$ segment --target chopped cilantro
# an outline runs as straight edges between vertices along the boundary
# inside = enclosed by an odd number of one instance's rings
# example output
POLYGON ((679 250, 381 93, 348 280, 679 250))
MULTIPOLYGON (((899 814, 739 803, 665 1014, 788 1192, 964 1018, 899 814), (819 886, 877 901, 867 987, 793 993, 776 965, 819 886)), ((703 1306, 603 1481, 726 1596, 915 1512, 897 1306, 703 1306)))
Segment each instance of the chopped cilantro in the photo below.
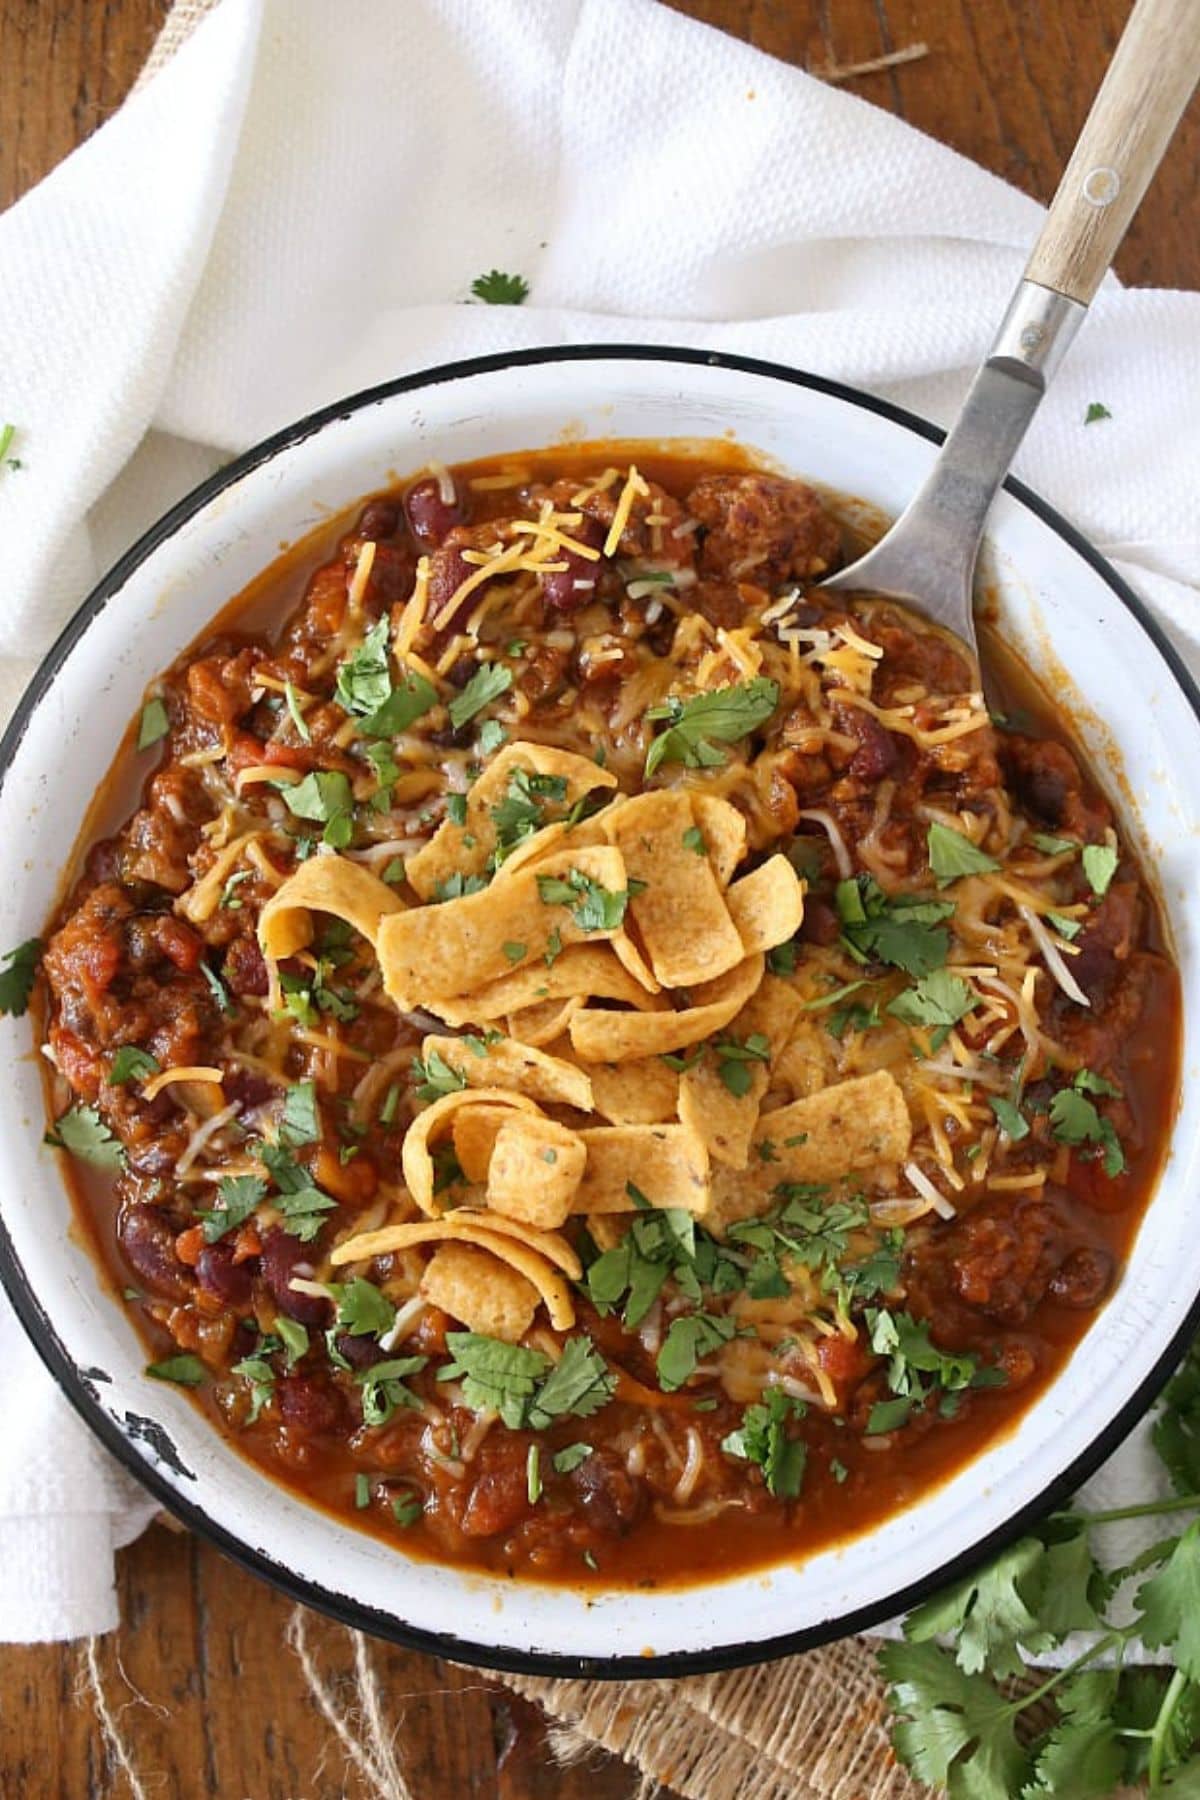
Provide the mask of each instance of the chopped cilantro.
POLYGON ((125 1149, 101 1118, 95 1107, 77 1104, 61 1116, 45 1137, 46 1143, 62 1149, 94 1166, 109 1169, 121 1167, 125 1161, 125 1149))
POLYGON ((770 1055, 770 1042, 762 1033, 752 1033, 741 1044, 733 1039, 717 1041, 713 1046, 718 1062, 718 1074, 722 1083, 731 1094, 739 1098, 748 1094, 753 1083, 752 1063, 768 1063, 770 1055))
POLYGON ((526 1487, 528 1503, 532 1506, 538 1502, 543 1492, 540 1462, 540 1449, 535 1441, 529 1445, 526 1464, 526 1487))
POLYGON ((280 1141, 292 1147, 320 1141, 321 1133, 314 1081, 309 1080, 292 1085, 286 1093, 280 1130, 280 1141))
POLYGON ((490 305, 521 305, 529 294, 529 284, 523 276, 493 269, 487 273, 479 276, 471 282, 471 293, 479 300, 490 305))
POLYGON ((1077 840, 1034 831, 1030 836, 1030 842, 1045 855, 1054 856, 1079 850, 1080 846, 1077 840))
POLYGON ((451 722, 455 729, 460 729, 486 707, 509 690, 513 683, 512 669, 501 663, 483 664, 463 689, 449 704, 448 710, 451 722))
POLYGON ((572 868, 565 878, 550 876, 537 876, 538 893, 544 904, 567 906, 576 924, 584 931, 617 930, 623 921, 629 900, 641 890, 641 884, 631 881, 626 889, 611 891, 577 868, 572 868))
POLYGON ((419 1408, 421 1403, 405 1384, 406 1378, 424 1368, 429 1358, 421 1355, 413 1355, 379 1362, 355 1373, 354 1380, 361 1390, 362 1419, 365 1426, 374 1427, 386 1424, 398 1407, 419 1408))
POLYGON ((396 1312, 395 1306, 382 1290, 361 1276, 335 1288, 337 1310, 336 1321, 338 1328, 353 1336, 383 1337, 395 1322, 396 1312))
POLYGON ((1046 919, 1058 934, 1069 942, 1079 935, 1082 928, 1081 923, 1057 912, 1051 911, 1046 914, 1046 919))
POLYGON ((1089 425, 1096 422, 1110 419, 1112 415, 1110 411, 1102 402, 1090 402, 1087 407, 1084 418, 1084 424, 1089 425))
POLYGON ((392 1513, 397 1524, 406 1529, 414 1525, 423 1515, 423 1504, 414 1494, 404 1494, 393 1498, 391 1504, 392 1513))
POLYGON ((242 870, 231 874, 224 885, 218 904, 220 910, 241 910, 244 902, 237 894, 236 889, 245 882, 253 878, 253 870, 242 870))
POLYGON ((484 721, 480 729, 477 742, 480 753, 485 756, 491 755, 505 740, 507 734, 502 724, 493 718, 484 721))
POLYGON ((462 1379, 465 1403, 475 1411, 496 1410, 511 1429, 545 1430, 555 1418, 572 1415, 586 1418, 608 1402, 616 1388, 616 1376, 609 1370, 590 1339, 582 1335, 567 1340, 557 1365, 541 1352, 510 1345, 474 1332, 451 1332, 445 1340, 453 1361, 439 1372, 438 1380, 462 1379))
POLYGON ((364 1473, 360 1472, 355 1475, 355 1508, 359 1510, 365 1509, 370 1505, 371 1497, 370 1478, 364 1473))
POLYGON ((467 797, 465 793, 452 793, 447 796, 446 803, 446 817, 453 824, 460 827, 465 826, 467 813, 467 797))
POLYGON ((910 1026, 949 1029, 966 1015, 975 1004, 975 997, 966 980, 944 969, 937 969, 922 977, 888 1004, 886 1011, 910 1026))
POLYGON ((420 1100, 433 1100, 451 1093, 465 1089, 467 1085, 466 1077, 446 1062, 439 1052, 431 1050, 425 1059, 414 1057, 411 1068, 415 1097, 420 1100))
POLYGON ((928 827, 927 843, 929 866, 940 888, 963 876, 996 871, 1001 865, 982 851, 963 834, 939 823, 933 823, 928 827))
POLYGON ((1092 1086, 1101 1079, 1082 1069, 1076 1076, 1071 1086, 1060 1089, 1052 1098, 1049 1109, 1049 1118, 1053 1135, 1058 1141, 1074 1147, 1092 1144, 1102 1148, 1104 1172, 1112 1179, 1127 1169, 1123 1150, 1111 1121, 1100 1113, 1092 1101, 1086 1097, 1088 1091, 1112 1095, 1116 1090, 1106 1083, 1101 1086, 1092 1086))
POLYGON ((170 720, 164 701, 158 697, 153 697, 144 704, 140 718, 137 745, 138 751, 142 751, 154 745, 166 736, 170 729, 170 720))
POLYGON ((1001 1129, 1011 1141, 1016 1142, 1026 1137, 1030 1129, 1028 1122, 1013 1101, 1006 1098, 990 1097, 989 1104, 1001 1129))
POLYGON ((434 884, 433 895, 435 901, 441 902, 466 896, 484 891, 488 885, 487 879, 479 875, 465 875, 460 871, 455 871, 452 875, 444 878, 434 884))
POLYGON ((303 1324, 281 1313, 276 1319, 275 1330, 281 1340, 285 1355, 286 1368, 291 1369, 308 1352, 310 1343, 308 1330, 303 1324))
POLYGON ((20 1017, 25 1014, 43 946, 39 938, 30 938, 0 958, 6 966, 0 973, 0 1016, 20 1017))
POLYGON ((703 857, 707 856, 707 845, 702 830, 697 826, 691 826, 682 833, 682 845, 698 856, 703 857))
POLYGON ((527 954, 527 945, 523 942, 509 940, 504 942, 502 946, 503 953, 507 961, 514 965, 520 963, 527 954))
POLYGON ((797 948, 794 941, 790 940, 769 950, 766 957, 767 967, 773 974, 786 977, 794 973, 797 965, 797 948))
POLYGON ((406 880, 406 867, 405 860, 401 857, 397 856, 390 859, 382 873, 382 880, 389 885, 400 885, 406 880))
POLYGON ((288 679, 285 683, 285 697, 287 708, 298 735, 305 744, 311 744, 312 740, 311 733, 300 707, 298 694, 292 681, 288 679))
POLYGON ((553 1456, 553 1468, 557 1474, 568 1474, 581 1465, 592 1453, 592 1445, 582 1442, 576 1442, 556 1452, 553 1456))
POLYGON ((803 1418, 806 1410, 804 1403, 794 1399, 775 1386, 765 1390, 763 1403, 749 1406, 744 1413, 741 1426, 722 1440, 721 1448, 728 1455, 757 1464, 762 1468, 768 1492, 779 1498, 794 1498, 801 1490, 808 1450, 802 1439, 789 1437, 785 1428, 790 1420, 803 1418))
POLYGON ((216 1243, 229 1232, 243 1224, 265 1197, 267 1190, 266 1182, 252 1174, 234 1177, 225 1177, 219 1182, 217 1191, 219 1204, 216 1208, 199 1210, 196 1216, 202 1221, 204 1241, 208 1244, 216 1243))
POLYGON ((835 891, 836 906, 842 924, 844 944, 860 962, 874 958, 919 978, 943 967, 950 947, 949 933, 941 923, 954 912, 953 902, 923 900, 909 895, 887 895, 870 876, 840 881, 835 891))
POLYGON ((160 1071, 160 1064, 154 1056, 133 1045, 126 1044, 120 1047, 115 1056, 107 1078, 107 1084, 111 1086, 122 1086, 135 1079, 140 1082, 160 1071))
POLYGON ((1084 874, 1094 894, 1101 898, 1107 891, 1118 866, 1119 858, 1117 850, 1109 845, 1088 844, 1082 848, 1081 861, 1084 874))
POLYGON ((200 1386, 207 1378, 207 1369, 199 1357, 190 1353, 182 1353, 148 1365, 144 1372, 154 1379, 188 1387, 200 1386))
POLYGON ((678 1389, 691 1377, 702 1357, 731 1340, 736 1333, 736 1323, 731 1317, 710 1314, 700 1311, 673 1318, 658 1354, 656 1366, 660 1387, 668 1392, 678 1389))
POLYGON ((338 665, 334 697, 352 715, 365 716, 377 712, 390 698, 392 691, 388 649, 389 635, 389 620, 385 614, 366 634, 357 648, 338 665))
POLYGON ((279 1191, 271 1202, 281 1214, 282 1229, 306 1243, 315 1241, 324 1221, 324 1214, 336 1208, 337 1202, 316 1185, 307 1169, 298 1164, 286 1148, 265 1144, 259 1147, 259 1156, 279 1191))
POLYGON ((646 710, 647 721, 668 721, 668 728, 652 741, 645 762, 645 777, 649 779, 664 762, 679 762, 690 768, 722 766, 727 760, 726 753, 715 746, 740 741, 768 720, 778 704, 780 691, 777 682, 758 676, 747 683, 701 693, 685 701, 673 696, 662 704, 646 710))

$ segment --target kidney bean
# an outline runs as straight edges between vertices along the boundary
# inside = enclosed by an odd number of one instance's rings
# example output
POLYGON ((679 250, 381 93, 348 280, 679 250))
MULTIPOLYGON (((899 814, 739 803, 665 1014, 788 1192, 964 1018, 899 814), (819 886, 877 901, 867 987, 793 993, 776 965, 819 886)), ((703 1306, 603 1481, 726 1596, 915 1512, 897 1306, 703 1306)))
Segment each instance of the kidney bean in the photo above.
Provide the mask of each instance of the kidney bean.
POLYGON ((519 1461, 513 1458, 497 1462, 483 1470, 472 1488, 461 1518, 461 1530, 472 1537, 488 1537, 511 1528, 522 1518, 528 1509, 527 1476, 524 1458, 519 1461))
POLYGON ((846 721, 851 733, 859 739, 860 747, 853 755, 848 766, 848 771, 851 776, 866 784, 878 782, 893 769, 898 759, 897 746, 892 736, 877 720, 867 713, 855 709, 846 721))
POLYGON ((181 1300, 189 1297, 192 1290, 191 1278, 175 1252, 175 1233, 166 1215, 155 1206, 140 1204, 126 1207, 120 1217, 117 1234, 122 1251, 128 1263, 143 1283, 155 1293, 181 1300))
POLYGON ((400 520, 400 509, 396 503, 386 500, 373 500, 366 505, 356 528, 355 536, 378 541, 393 537, 398 529, 400 520))
POLYGON ((226 1100, 237 1104, 240 1113, 252 1111, 271 1099, 277 1090, 274 1084, 266 1077, 254 1071, 235 1067, 226 1073, 223 1083, 226 1100))
POLYGON ((1093 1247, 1081 1247, 1071 1251, 1049 1281, 1049 1292, 1061 1303, 1074 1309, 1085 1310, 1097 1306, 1109 1290, 1114 1270, 1113 1258, 1105 1249, 1093 1247))
POLYGON ((622 1535, 630 1529, 645 1506, 647 1489, 628 1473, 622 1460, 610 1451, 595 1451, 572 1474, 571 1481, 580 1505, 590 1525, 610 1535, 622 1535))
POLYGON ((380 1361, 385 1360, 388 1355, 375 1340, 365 1336, 358 1336, 345 1332, 338 1334, 335 1341, 337 1350, 352 1367, 359 1369, 369 1367, 380 1361))
POLYGON ((404 508, 411 533, 423 547, 434 547, 440 544, 450 530, 464 521, 466 515, 462 497, 456 485, 451 481, 453 499, 449 502, 443 499, 439 479, 427 476, 413 485, 404 497, 404 508))
POLYGON ((326 1298, 295 1292, 289 1285, 294 1275, 312 1278, 314 1271, 305 1248, 298 1239, 281 1230, 273 1230, 264 1237, 261 1256, 261 1273, 281 1310, 290 1317, 307 1326, 324 1326, 330 1319, 330 1303, 326 1298))
POLYGON ((252 1290, 252 1267, 250 1261, 234 1262, 232 1245, 224 1241, 202 1248, 196 1263, 196 1275, 201 1287, 231 1305, 241 1306, 249 1303, 252 1290))
MULTIPOLYGON (((592 560, 570 551, 555 553, 554 562, 566 562, 567 567, 540 577, 543 599, 548 608, 563 613, 573 613, 595 600, 597 584, 605 567, 604 559, 592 560)), ((584 516, 578 528, 571 528, 567 534, 594 549, 602 549, 606 535, 605 528, 599 520, 584 516)))
POLYGON ((255 938, 241 937, 231 943, 226 953, 223 969, 225 980, 235 994, 242 995, 265 996, 268 991, 269 984, 267 968, 255 938))
POLYGON ((275 1391, 282 1417, 287 1425, 309 1434, 331 1433, 344 1423, 346 1410, 342 1394, 329 1382, 316 1376, 290 1375, 277 1382, 275 1391))

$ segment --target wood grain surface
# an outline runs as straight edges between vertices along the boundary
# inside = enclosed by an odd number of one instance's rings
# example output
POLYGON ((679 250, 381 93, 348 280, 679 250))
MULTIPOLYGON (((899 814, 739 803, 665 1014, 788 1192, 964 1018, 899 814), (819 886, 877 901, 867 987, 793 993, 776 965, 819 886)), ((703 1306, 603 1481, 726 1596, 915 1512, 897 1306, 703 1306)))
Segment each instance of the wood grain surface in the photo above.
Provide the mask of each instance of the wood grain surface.
MULTIPOLYGON (((94 1681, 103 1688, 116 1733, 135 1753, 147 1794, 190 1800, 355 1800, 370 1793, 314 1700, 288 1634, 292 1605, 188 1535, 156 1526, 118 1558, 123 1628, 89 1654, 78 1646, 0 1647, 0 1800, 125 1800, 133 1791, 95 1705, 94 1681)), ((813 71, 842 68, 923 42, 929 54, 898 67, 848 80, 845 86, 919 126, 1045 201, 1054 189, 1128 10, 1127 0, 671 0, 679 9, 813 71)), ((569 1771, 553 1765, 538 1717, 479 1674, 379 1643, 367 1649, 416 1800, 631 1800, 638 1785, 632 1770, 609 1758, 569 1771)), ((10 205, 105 119, 128 92, 167 10, 167 0, 0 0, 0 206, 10 205)), ((1193 105, 1115 263, 1128 283, 1200 287, 1200 236, 1195 229, 1200 170, 1200 119, 1193 105)), ((344 1629, 308 1612, 302 1616, 309 1650, 335 1696, 344 1702, 354 1677, 355 1644, 344 1629)))

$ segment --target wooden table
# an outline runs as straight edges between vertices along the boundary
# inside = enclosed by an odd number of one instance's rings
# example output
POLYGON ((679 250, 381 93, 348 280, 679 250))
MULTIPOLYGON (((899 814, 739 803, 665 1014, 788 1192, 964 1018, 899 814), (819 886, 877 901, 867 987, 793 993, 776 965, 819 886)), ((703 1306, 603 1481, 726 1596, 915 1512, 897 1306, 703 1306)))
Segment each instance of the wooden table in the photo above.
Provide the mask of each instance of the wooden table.
MULTIPOLYGON (((91 1665, 152 1792, 183 1800, 337 1800, 367 1793, 310 1696, 296 1655, 285 1640, 291 1604, 188 1535, 156 1526, 118 1559, 123 1628, 94 1649, 91 1665)), ((673 0, 679 9, 813 71, 843 69, 924 42, 929 52, 918 60, 845 80, 852 90, 923 128, 1043 200, 1049 197, 1127 13, 1126 0, 720 0, 673 0)), ((132 83, 168 8, 168 0, 0 0, 0 207, 13 201, 114 111, 132 83)), ((536 1718, 479 1675, 380 1644, 369 1652, 401 1733, 405 1764, 415 1800, 625 1800, 637 1787, 630 1770, 613 1760, 566 1772, 553 1766, 536 1718)), ((88 1695, 88 1658, 77 1645, 0 1649, 0 1794, 22 1800, 121 1800, 132 1791, 88 1695)), ((1118 258, 1118 272, 1131 284, 1200 287, 1200 236, 1195 229, 1200 170, 1200 114, 1193 108, 1118 258)), ((350 1678, 355 1650, 347 1632, 312 1613, 303 1615, 310 1648, 329 1679, 350 1678)))

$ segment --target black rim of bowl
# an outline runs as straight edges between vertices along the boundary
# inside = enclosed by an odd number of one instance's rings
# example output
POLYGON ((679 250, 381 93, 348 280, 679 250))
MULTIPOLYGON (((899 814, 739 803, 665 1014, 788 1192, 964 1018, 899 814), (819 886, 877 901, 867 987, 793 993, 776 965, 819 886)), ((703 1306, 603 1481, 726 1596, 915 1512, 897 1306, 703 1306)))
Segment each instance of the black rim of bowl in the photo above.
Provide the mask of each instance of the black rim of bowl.
MULTIPOLYGON (((63 1392, 102 1443, 166 1509, 223 1552, 288 1595, 354 1628, 417 1650, 504 1672, 611 1679, 666 1678, 726 1670, 794 1654, 878 1625, 914 1607, 1006 1546, 1073 1493, 1118 1446, 1157 1396, 1200 1324, 1200 1293, 1139 1388, 1089 1444, 1011 1518, 921 1579, 870 1604, 767 1639, 649 1657, 640 1654, 588 1657, 534 1649, 520 1651, 417 1628, 351 1597, 303 1578, 210 1518, 201 1505, 179 1493, 152 1459, 146 1439, 127 1435, 99 1402, 95 1384, 101 1373, 79 1369, 57 1335, 52 1319, 34 1291, 0 1217, 0 1281, 32 1342, 63 1392)), ((93 589, 44 657, 0 742, 0 787, 30 720, 75 644, 144 560, 215 496, 260 465, 330 424, 391 398, 466 377, 524 366, 603 361, 718 367, 820 392, 900 425, 928 442, 941 443, 944 431, 905 409, 851 386, 761 359, 685 348, 633 344, 526 349, 451 362, 386 382, 319 409, 264 440, 192 490, 142 536, 93 589)), ((1024 484, 1010 477, 1004 488, 1064 541, 1101 579, 1154 643, 1200 723, 1200 690, 1150 611, 1080 531, 1024 484)), ((869 1537, 858 1541, 869 1556, 869 1537)))

